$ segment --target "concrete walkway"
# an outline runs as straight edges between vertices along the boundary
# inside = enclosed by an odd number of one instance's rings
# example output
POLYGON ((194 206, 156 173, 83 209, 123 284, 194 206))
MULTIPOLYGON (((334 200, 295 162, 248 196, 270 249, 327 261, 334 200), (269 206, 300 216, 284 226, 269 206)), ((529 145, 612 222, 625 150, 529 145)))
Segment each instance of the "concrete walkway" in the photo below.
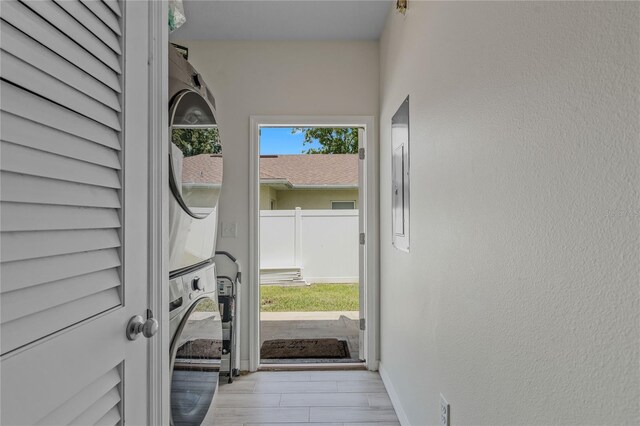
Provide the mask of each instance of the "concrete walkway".
POLYGON ((283 321, 306 320, 337 320, 343 317, 354 320, 359 320, 359 311, 327 311, 325 312, 260 312, 260 319, 263 321, 283 321))

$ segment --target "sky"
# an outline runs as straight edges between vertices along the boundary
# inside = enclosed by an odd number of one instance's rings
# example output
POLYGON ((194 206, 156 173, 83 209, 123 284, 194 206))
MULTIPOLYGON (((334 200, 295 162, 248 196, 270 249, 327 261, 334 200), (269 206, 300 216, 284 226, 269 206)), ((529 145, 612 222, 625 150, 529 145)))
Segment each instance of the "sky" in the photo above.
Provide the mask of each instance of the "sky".
POLYGON ((317 149, 320 145, 317 141, 312 144, 303 146, 304 135, 302 133, 294 134, 291 133, 291 128, 275 128, 261 127, 260 148, 260 155, 287 154, 300 154, 312 147, 317 149))

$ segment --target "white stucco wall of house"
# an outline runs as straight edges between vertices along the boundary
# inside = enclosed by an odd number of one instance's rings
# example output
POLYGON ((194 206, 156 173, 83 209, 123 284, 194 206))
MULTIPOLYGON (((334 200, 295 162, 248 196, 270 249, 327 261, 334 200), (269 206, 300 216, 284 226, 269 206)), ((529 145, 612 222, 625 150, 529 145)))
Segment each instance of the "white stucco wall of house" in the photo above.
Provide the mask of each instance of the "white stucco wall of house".
POLYGON ((260 185, 260 210, 271 210, 271 201, 277 201, 277 194, 275 189, 271 187, 264 185, 260 185))

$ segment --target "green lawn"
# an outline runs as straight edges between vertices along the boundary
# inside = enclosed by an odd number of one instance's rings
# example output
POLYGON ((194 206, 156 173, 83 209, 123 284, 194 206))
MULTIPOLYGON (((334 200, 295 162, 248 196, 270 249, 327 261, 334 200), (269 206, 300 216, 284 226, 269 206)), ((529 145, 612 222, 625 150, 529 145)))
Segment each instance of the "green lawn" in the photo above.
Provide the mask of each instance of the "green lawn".
POLYGON ((262 312, 306 312, 329 311, 357 311, 359 308, 358 291, 358 284, 312 284, 309 286, 295 287, 287 286, 260 286, 261 296, 261 308, 262 312))

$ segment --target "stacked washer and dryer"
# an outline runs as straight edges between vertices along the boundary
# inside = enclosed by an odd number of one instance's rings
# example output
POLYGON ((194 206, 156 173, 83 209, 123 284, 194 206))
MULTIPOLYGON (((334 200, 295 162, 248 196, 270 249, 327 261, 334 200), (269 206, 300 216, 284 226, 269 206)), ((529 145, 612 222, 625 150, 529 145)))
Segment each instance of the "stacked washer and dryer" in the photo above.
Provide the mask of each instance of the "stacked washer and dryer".
POLYGON ((223 334, 221 316, 216 289, 216 266, 214 262, 219 198, 222 181, 222 155, 196 149, 196 144, 206 140, 218 139, 215 100, 199 74, 177 50, 170 46, 169 61, 170 184, 169 227, 170 240, 169 255, 170 310, 171 421, 173 425, 200 425, 208 412, 217 388, 223 350, 223 334))

